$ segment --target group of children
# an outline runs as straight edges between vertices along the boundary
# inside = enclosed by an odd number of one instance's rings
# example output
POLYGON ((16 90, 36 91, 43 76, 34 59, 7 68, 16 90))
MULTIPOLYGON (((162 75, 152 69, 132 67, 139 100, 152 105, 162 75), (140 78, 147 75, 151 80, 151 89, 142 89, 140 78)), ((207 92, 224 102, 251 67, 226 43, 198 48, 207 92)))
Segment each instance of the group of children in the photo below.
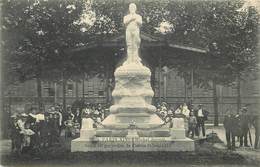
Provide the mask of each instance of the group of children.
POLYGON ((29 113, 14 114, 11 116, 10 127, 10 134, 12 142, 12 151, 19 154, 22 153, 39 151, 42 147, 43 148, 51 146, 56 143, 59 143, 59 137, 61 132, 62 124, 62 113, 56 108, 52 107, 44 113, 37 112, 36 109, 32 109, 29 113))
POLYGON ((81 109, 78 107, 74 109, 70 106, 67 107, 65 112, 60 105, 51 106, 48 110, 42 113, 33 108, 29 113, 24 113, 18 114, 16 113, 11 116, 10 127, 10 135, 12 142, 12 151, 19 154, 22 153, 40 151, 41 149, 48 148, 54 145, 60 144, 60 137, 64 132, 65 139, 72 137, 78 137, 80 131, 82 118, 87 117, 91 118, 97 122, 101 122, 108 114, 104 108, 101 104, 95 105, 87 104, 81 109))

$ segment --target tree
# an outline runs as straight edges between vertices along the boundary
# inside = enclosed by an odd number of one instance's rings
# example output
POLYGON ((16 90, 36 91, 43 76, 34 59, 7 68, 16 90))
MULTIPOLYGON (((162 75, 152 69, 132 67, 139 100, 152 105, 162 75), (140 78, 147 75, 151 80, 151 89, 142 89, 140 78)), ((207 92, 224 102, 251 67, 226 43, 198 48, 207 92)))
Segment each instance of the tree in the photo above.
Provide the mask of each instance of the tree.
POLYGON ((65 52, 66 49, 73 47, 79 42, 77 32, 79 32, 80 26, 74 23, 79 19, 84 7, 84 1, 63 0, 49 1, 39 1, 12 0, 3 2, 3 24, 2 28, 4 36, 4 42, 3 44, 8 46, 5 51, 6 68, 11 70, 7 71, 7 75, 10 75, 10 71, 12 77, 9 81, 17 80, 24 81, 35 78, 37 79, 37 87, 39 108, 42 108, 41 91, 41 80, 48 80, 56 78, 58 72, 64 79, 64 75, 60 74, 66 74, 69 64, 69 56, 65 52), (15 40, 8 37, 16 37, 16 40, 15 40))
MULTIPOLYGON (((213 87, 215 92, 216 85, 231 85, 238 77, 242 78, 256 69, 256 59, 255 52, 256 36, 257 14, 253 8, 248 16, 237 12, 242 3, 239 0, 235 1, 214 2, 210 1, 184 1, 156 0, 152 2, 149 0, 128 0, 124 1, 120 0, 96 0, 91 3, 87 3, 82 0, 78 1, 68 0, 46 1, 24 1, 12 0, 4 2, 3 6, 4 12, 4 26, 3 28, 6 33, 5 40, 6 45, 12 44, 9 49, 6 49, 6 55, 13 55, 6 58, 6 66, 10 67, 8 72, 12 72, 17 79, 16 75, 24 80, 37 77, 43 79, 58 81, 63 80, 66 87, 66 80, 70 79, 77 80, 76 76, 85 73, 93 75, 97 74, 103 68, 97 68, 98 60, 104 62, 104 59, 87 53, 87 56, 74 56, 68 49, 81 45, 86 45, 90 42, 97 42, 111 36, 124 33, 124 29, 122 19, 128 10, 128 6, 130 2, 135 2, 138 7, 138 11, 143 17, 143 21, 142 32, 165 39, 166 44, 168 42, 202 48, 208 48, 208 56, 189 59, 187 56, 177 55, 175 61, 162 60, 162 66, 167 66, 176 70, 179 76, 189 78, 190 70, 194 71, 194 84, 200 87, 210 89, 213 87), (168 26, 168 32, 161 33, 161 27, 165 27, 166 22, 168 26), (18 40, 8 39, 16 34, 18 40)), ((152 59, 150 63, 153 67, 158 65, 158 61, 152 59)), ((217 97, 214 97, 214 104, 217 105, 217 97)), ((190 82, 188 78, 186 82, 190 82)))
MULTIPOLYGON (((165 40, 169 42, 201 48, 207 48, 209 54, 204 57, 194 58, 190 59, 183 55, 177 56, 175 60, 171 61, 164 59, 162 66, 166 65, 171 68, 175 68, 180 76, 184 78, 190 75, 190 70, 194 71, 194 84, 200 87, 213 90, 213 98, 215 118, 215 125, 218 125, 218 108, 217 85, 230 85, 237 81, 243 76, 247 76, 257 70, 255 50, 256 44, 256 36, 257 22, 258 18, 255 9, 250 9, 250 15, 245 15, 236 11, 242 6, 242 1, 196 1, 153 1, 152 3, 148 0, 140 1, 124 1, 116 0, 111 2, 107 0, 103 1, 96 0, 92 6, 96 14, 96 22, 93 27, 93 32, 100 34, 103 38, 107 36, 122 33, 123 27, 121 18, 125 15, 128 9, 128 4, 131 2, 137 3, 138 11, 143 17, 143 24, 142 31, 155 36, 159 36, 164 38, 162 33, 158 33, 158 28, 162 22, 166 22, 172 25, 166 36, 165 40)), ((238 92, 238 109, 241 102, 238 92)), ((156 66, 158 61, 154 63, 150 63, 156 66)))
POLYGON ((211 20, 210 29, 211 29, 210 33, 212 33, 214 38, 212 42, 212 47, 209 48, 211 56, 211 60, 210 61, 216 63, 209 66, 209 71, 214 71, 213 75, 206 78, 212 78, 216 84, 229 85, 237 81, 237 109, 239 110, 241 106, 240 87, 240 82, 242 78, 247 78, 251 74, 257 71, 256 50, 257 38, 256 38, 258 18, 255 8, 251 8, 248 16, 244 13, 238 13, 237 10, 241 5, 237 2, 231 3, 232 2, 228 2, 221 4, 223 5, 218 4, 218 8, 216 8, 213 14, 213 18, 209 18, 208 20, 211 20))

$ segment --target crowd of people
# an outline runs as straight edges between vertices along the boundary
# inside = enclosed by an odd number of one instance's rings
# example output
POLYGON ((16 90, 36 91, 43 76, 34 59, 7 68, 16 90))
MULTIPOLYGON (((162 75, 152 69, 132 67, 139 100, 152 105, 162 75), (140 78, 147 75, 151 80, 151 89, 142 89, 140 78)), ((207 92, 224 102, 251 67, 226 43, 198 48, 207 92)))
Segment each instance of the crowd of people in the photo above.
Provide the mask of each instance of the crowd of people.
MULTIPOLYGON (((257 113, 255 114, 249 113, 247 107, 243 107, 238 114, 229 108, 224 117, 223 125, 224 125, 227 144, 227 148, 231 150, 235 150, 236 144, 236 137, 239 142, 239 147, 250 147, 249 144, 250 143, 251 147, 253 145, 252 141, 252 136, 250 132, 250 128, 254 126, 255 132, 255 139, 254 148, 257 149, 259 144, 260 128, 260 117, 257 113)), ((193 138, 195 136, 199 137, 202 130, 202 136, 205 137, 205 122, 208 118, 209 112, 204 109, 203 105, 199 104, 195 109, 194 105, 188 105, 185 103, 181 104, 174 108, 168 105, 167 103, 163 102, 157 106, 157 114, 166 122, 171 122, 172 118, 176 117, 180 117, 184 118, 185 122, 185 128, 187 133, 186 136, 193 138)))
POLYGON ((80 106, 68 106, 65 111, 61 105, 54 105, 50 107, 45 111, 41 112, 33 109, 26 113, 14 114, 11 116, 10 127, 10 135, 12 142, 12 151, 19 154, 29 152, 29 153, 34 152, 40 151, 42 149, 52 147, 50 146, 61 144, 60 140, 62 135, 66 139, 71 138, 75 138, 79 136, 81 126, 81 122, 82 118, 92 118, 96 122, 101 122, 108 114, 108 109, 104 106, 100 104, 91 104, 87 103, 80 106))
MULTIPOLYGON (((34 150, 39 150, 43 148, 47 148, 60 143, 60 138, 62 135, 66 139, 75 137, 78 137, 80 132, 81 124, 83 118, 92 118, 96 124, 92 126, 96 126, 104 120, 109 114, 108 105, 92 104, 84 102, 85 103, 75 103, 71 106, 68 106, 65 111, 62 106, 58 104, 49 107, 46 111, 42 112, 32 109, 28 113, 14 114, 11 117, 11 121, 10 125, 12 144, 12 151, 21 153, 22 152, 26 152, 34 150)), ((200 105, 195 109, 193 105, 187 106, 186 103, 181 104, 176 108, 172 107, 163 101, 162 103, 157 105, 156 114, 163 120, 167 123, 171 122, 172 118, 177 117, 183 117, 185 121, 186 129, 188 137, 194 137, 194 135, 199 136, 201 129, 202 131, 202 135, 205 136, 205 128, 204 123, 207 118, 208 113, 203 107, 203 105, 200 105)))
MULTIPOLYGON (((12 151, 18 153, 36 151, 40 151, 41 149, 48 148, 54 145, 61 144, 60 140, 62 135, 66 141, 66 139, 79 137, 82 119, 85 118, 91 118, 95 122, 93 126, 98 126, 109 114, 109 106, 107 105, 84 103, 80 105, 76 104, 77 105, 68 106, 65 111, 61 105, 57 104, 50 107, 44 112, 37 111, 36 109, 31 109, 30 112, 18 114, 14 114, 11 116, 10 129, 10 135, 12 142, 12 151)), ((208 118, 209 113, 201 103, 196 108, 193 104, 187 105, 186 103, 180 104, 175 107, 163 102, 157 105, 156 112, 158 116, 172 127, 172 123, 173 118, 184 118, 184 125, 185 123, 186 136, 192 138, 200 136, 201 132, 203 137, 205 137, 205 122, 208 118)), ((256 129, 255 149, 259 145, 257 145, 259 138, 259 116, 251 117, 247 114, 247 108, 243 107, 240 114, 234 114, 232 110, 227 110, 224 120, 224 127, 226 131, 227 149, 235 149, 235 136, 240 140, 240 146, 248 147, 248 137, 250 125, 253 125, 256 129)))
POLYGON ((171 121, 174 117, 183 118, 184 118, 185 124, 185 128, 187 133, 187 137, 195 138, 193 137, 195 136, 199 137, 200 135, 200 131, 202 131, 202 136, 205 137, 205 122, 208 118, 209 111, 205 110, 202 104, 200 104, 195 108, 193 104, 188 105, 185 103, 177 105, 177 107, 171 106, 164 102, 161 102, 163 103, 157 105, 157 110, 156 112, 160 117, 162 119, 166 122, 173 122, 171 121))
POLYGON ((257 149, 258 147, 260 131, 260 117, 257 113, 255 114, 249 114, 247 107, 243 107, 239 112, 240 113, 235 113, 232 109, 228 109, 224 118, 224 122, 223 122, 226 133, 226 137, 227 145, 228 149, 233 150, 235 150, 236 146, 236 138, 238 139, 240 148, 241 147, 250 147, 249 144, 250 141, 250 145, 253 146, 251 133, 250 131, 251 127, 254 127, 255 131, 255 139, 254 148, 257 149), (249 138, 249 142, 248 142, 248 138, 249 138))

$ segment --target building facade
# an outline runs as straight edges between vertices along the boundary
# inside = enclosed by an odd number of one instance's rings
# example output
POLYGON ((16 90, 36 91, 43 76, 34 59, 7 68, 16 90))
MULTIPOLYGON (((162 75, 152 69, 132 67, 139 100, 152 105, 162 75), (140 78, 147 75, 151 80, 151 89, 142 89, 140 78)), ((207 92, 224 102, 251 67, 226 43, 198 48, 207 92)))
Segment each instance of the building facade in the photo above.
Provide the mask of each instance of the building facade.
MULTIPOLYGON (((173 69, 167 69, 168 73, 165 73, 164 66, 161 62, 162 58, 166 62, 171 59, 173 61, 178 58, 176 55, 187 56, 187 59, 200 59, 201 56, 207 56, 207 51, 200 49, 185 46, 181 46, 169 43, 166 43, 160 39, 143 34, 141 36, 142 39, 141 52, 144 62, 152 71, 152 76, 151 83, 154 90, 154 105, 160 101, 165 101, 175 108, 180 103, 192 101, 193 104, 204 104, 205 108, 213 115, 214 106, 213 99, 213 89, 208 89, 198 88, 192 84, 193 85, 185 83, 184 79, 178 76, 176 71, 173 69), (152 59, 155 65, 152 65, 152 59)), ((119 36, 98 44, 96 43, 90 44, 73 50, 73 54, 85 55, 91 53, 97 55, 110 56, 106 58, 105 64, 99 64, 107 67, 103 75, 88 77, 90 76, 81 76, 77 82, 68 80, 66 87, 66 100, 67 104, 72 104, 75 100, 83 98, 90 103, 101 103, 103 104, 112 103, 111 93, 113 89, 113 73, 115 69, 122 61, 124 54, 124 36, 119 36), (103 49, 103 53, 99 51, 103 49)), ((4 104, 10 108, 14 112, 16 111, 21 112, 25 111, 32 107, 37 105, 37 86, 35 80, 31 80, 8 88, 4 93, 5 97, 4 104)), ((258 110, 258 105, 260 101, 260 79, 243 81, 241 83, 241 99, 242 105, 248 104, 251 110, 258 110)), ((237 89, 236 85, 228 87, 217 85, 217 101, 220 118, 224 115, 226 110, 230 108, 237 111, 237 89)), ((62 82, 42 82, 42 89, 43 101, 46 108, 55 103, 62 103, 63 91, 62 82)))

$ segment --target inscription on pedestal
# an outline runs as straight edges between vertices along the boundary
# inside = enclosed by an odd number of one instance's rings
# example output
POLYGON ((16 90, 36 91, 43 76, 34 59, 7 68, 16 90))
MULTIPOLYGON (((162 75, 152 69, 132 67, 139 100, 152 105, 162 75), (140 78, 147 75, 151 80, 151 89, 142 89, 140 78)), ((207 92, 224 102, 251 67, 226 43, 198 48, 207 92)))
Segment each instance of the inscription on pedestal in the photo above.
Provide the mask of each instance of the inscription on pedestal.
POLYGON ((71 150, 72 152, 79 151, 89 152, 94 151, 194 151, 194 143, 192 140, 188 139, 174 140, 168 137, 158 137, 152 138, 154 137, 135 138, 113 137, 99 137, 97 140, 93 141, 81 141, 77 139, 72 141, 72 145, 71 150))

